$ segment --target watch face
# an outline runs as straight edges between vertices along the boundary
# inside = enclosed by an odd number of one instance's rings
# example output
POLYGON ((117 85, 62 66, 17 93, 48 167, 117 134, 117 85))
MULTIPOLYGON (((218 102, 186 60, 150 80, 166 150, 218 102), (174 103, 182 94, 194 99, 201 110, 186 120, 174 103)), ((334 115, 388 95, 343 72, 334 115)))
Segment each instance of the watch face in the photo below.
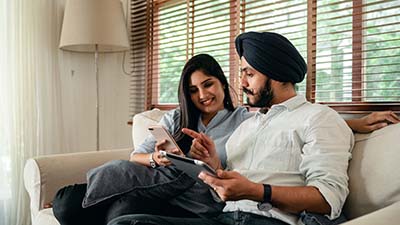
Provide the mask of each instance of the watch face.
POLYGON ((272 205, 269 203, 258 203, 257 206, 260 211, 268 211, 272 209, 272 205))
POLYGON ((152 168, 156 168, 157 166, 157 165, 153 159, 153 154, 151 154, 149 158, 149 161, 150 165, 152 168))

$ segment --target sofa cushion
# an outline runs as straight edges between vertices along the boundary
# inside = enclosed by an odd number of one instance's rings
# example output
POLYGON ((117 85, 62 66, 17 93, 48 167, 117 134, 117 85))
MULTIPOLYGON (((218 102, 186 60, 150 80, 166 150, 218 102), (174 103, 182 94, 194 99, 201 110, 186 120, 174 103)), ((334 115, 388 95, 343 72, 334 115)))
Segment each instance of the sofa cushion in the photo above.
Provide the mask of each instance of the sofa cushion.
POLYGON ((52 208, 50 208, 46 209, 40 210, 36 218, 33 219, 33 224, 48 225, 60 225, 60 224, 54 216, 52 208))
POLYGON ((134 147, 136 149, 145 139, 150 134, 147 128, 152 125, 156 125, 160 120, 164 114, 165 112, 158 109, 152 109, 154 110, 145 111, 141 113, 135 115, 133 118, 132 135, 134 147))
POLYGON ((345 213, 348 218, 354 218, 371 212, 389 205, 400 200, 400 173, 398 165, 400 162, 400 146, 399 142, 400 136, 400 124, 396 124, 381 129, 369 134, 356 134, 355 137, 356 142, 353 151, 353 156, 349 166, 349 183, 350 193, 345 205, 345 213))

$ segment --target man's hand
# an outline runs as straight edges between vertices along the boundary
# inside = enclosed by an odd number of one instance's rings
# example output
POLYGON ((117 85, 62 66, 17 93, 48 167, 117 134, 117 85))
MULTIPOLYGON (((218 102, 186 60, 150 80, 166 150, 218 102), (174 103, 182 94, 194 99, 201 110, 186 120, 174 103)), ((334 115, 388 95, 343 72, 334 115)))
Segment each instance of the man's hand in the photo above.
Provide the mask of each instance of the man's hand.
POLYGON ((400 122, 400 119, 394 112, 390 111, 384 111, 380 112, 374 112, 363 117, 359 119, 353 119, 345 121, 347 122, 347 123, 351 128, 353 130, 360 133, 368 133, 381 128, 385 127, 389 124, 395 124, 400 122))
POLYGON ((212 139, 203 133, 199 133, 195 131, 186 128, 182 128, 182 132, 188 135, 193 138, 192 146, 191 147, 189 152, 192 158, 194 158, 202 161, 208 164, 213 168, 216 170, 216 169, 220 169, 222 168, 220 160, 216 151, 215 145, 212 139))
POLYGON ((252 182, 245 177, 234 171, 229 171, 217 170, 217 177, 208 174, 203 172, 199 174, 199 178, 203 180, 207 184, 211 186, 217 193, 223 201, 233 201, 237 200, 246 199, 257 201, 262 201, 264 193, 263 185, 256 183, 252 182))

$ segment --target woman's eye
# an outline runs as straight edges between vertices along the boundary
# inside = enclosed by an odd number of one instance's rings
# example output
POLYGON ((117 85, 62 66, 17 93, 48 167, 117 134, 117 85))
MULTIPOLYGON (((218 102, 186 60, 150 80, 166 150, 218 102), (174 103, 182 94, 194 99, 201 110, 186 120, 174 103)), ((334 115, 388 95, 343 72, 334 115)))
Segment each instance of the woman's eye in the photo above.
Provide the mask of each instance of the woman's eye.
POLYGON ((250 73, 246 73, 246 76, 250 78, 251 78, 255 75, 251 73, 250 73))
POLYGON ((208 82, 204 84, 204 87, 209 87, 213 85, 213 83, 212 82, 208 82))
POLYGON ((189 89, 189 92, 192 94, 197 92, 197 89, 189 89))

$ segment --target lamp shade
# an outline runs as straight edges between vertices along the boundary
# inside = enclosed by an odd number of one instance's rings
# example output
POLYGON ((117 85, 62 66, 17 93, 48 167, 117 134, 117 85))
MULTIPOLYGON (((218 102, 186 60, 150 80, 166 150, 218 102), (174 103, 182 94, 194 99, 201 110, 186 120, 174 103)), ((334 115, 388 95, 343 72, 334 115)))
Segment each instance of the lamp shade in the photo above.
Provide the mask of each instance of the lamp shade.
POLYGON ((127 31, 123 13, 123 9, 120 0, 68 0, 65 9, 59 48, 63 50, 81 52, 95 52, 96 44, 98 48, 98 52, 114 52, 125 51, 129 49, 129 44, 127 31))

